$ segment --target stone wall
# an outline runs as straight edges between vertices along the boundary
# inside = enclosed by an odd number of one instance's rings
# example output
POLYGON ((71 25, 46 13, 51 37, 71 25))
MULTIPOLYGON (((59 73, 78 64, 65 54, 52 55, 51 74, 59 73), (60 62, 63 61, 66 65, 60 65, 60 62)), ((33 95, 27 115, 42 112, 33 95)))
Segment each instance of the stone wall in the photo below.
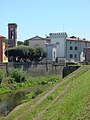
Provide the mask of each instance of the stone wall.
POLYGON ((12 62, 0 65, 0 68, 6 71, 7 72, 12 68, 16 68, 25 70, 26 71, 31 75, 29 76, 40 76, 52 74, 52 75, 55 74, 62 75, 63 67, 65 66, 56 65, 52 65, 54 64, 48 63, 49 64, 43 63, 44 64, 40 63, 34 64, 33 62, 33 64, 29 62, 25 62, 17 63, 19 62, 14 63, 10 63, 12 62))

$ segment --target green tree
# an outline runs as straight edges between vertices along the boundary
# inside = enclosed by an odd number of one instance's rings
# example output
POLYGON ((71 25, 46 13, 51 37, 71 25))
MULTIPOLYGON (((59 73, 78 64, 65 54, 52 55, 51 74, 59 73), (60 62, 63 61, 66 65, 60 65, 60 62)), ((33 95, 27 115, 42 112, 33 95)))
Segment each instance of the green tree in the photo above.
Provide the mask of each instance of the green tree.
POLYGON ((45 58, 47 54, 46 53, 41 47, 35 47, 34 50, 34 61, 40 61, 44 58, 45 58))
POLYGON ((20 45, 22 46, 12 47, 14 48, 9 48, 5 51, 5 55, 9 58, 10 61, 16 61, 16 57, 18 60, 18 62, 22 60, 23 62, 24 60, 24 62, 29 60, 30 61, 39 61, 46 57, 47 54, 46 53, 42 48, 38 47, 32 48, 30 46, 20 45))
POLYGON ((17 53, 15 47, 11 48, 7 48, 5 52, 5 54, 8 58, 9 61, 13 61, 16 56, 17 58, 17 53))
POLYGON ((24 45, 29 46, 29 40, 26 39, 24 42, 24 45))
POLYGON ((4 75, 2 70, 0 68, 0 85, 2 81, 4 75))
POLYGON ((10 73, 11 79, 12 77, 14 81, 19 82, 25 82, 26 80, 26 76, 25 72, 20 69, 11 69, 10 73))
POLYGON ((7 46, 8 43, 8 39, 6 38, 5 37, 4 41, 7 46))
POLYGON ((17 41, 17 46, 22 45, 23 45, 23 42, 21 41, 17 41))

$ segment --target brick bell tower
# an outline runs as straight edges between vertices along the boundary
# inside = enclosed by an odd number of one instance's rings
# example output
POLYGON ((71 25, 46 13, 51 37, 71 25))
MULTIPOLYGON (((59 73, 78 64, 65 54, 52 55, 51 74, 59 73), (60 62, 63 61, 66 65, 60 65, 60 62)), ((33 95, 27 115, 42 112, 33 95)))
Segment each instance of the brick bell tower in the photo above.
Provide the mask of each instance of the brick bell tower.
POLYGON ((8 26, 8 47, 15 47, 17 44, 17 24, 15 23, 9 23, 8 26))

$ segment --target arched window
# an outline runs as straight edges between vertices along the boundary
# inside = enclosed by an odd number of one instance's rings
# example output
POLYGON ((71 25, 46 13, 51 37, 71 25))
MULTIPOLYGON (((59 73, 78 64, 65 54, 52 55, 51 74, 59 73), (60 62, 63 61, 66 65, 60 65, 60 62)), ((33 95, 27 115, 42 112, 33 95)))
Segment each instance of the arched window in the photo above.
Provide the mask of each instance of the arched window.
POLYGON ((35 48, 40 47, 40 46, 41 45, 37 44, 33 47, 35 48))

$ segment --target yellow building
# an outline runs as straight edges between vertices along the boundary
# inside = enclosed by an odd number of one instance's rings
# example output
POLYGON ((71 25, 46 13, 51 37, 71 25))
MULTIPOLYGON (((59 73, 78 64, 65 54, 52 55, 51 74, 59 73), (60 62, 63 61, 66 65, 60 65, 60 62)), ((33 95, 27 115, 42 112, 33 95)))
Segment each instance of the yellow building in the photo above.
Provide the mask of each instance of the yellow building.
POLYGON ((8 62, 8 59, 5 55, 6 45, 4 41, 3 44, 3 62, 8 62))
POLYGON ((5 41, 5 37, 4 36, 0 36, 0 62, 8 62, 8 59, 5 55, 6 46, 5 41))

